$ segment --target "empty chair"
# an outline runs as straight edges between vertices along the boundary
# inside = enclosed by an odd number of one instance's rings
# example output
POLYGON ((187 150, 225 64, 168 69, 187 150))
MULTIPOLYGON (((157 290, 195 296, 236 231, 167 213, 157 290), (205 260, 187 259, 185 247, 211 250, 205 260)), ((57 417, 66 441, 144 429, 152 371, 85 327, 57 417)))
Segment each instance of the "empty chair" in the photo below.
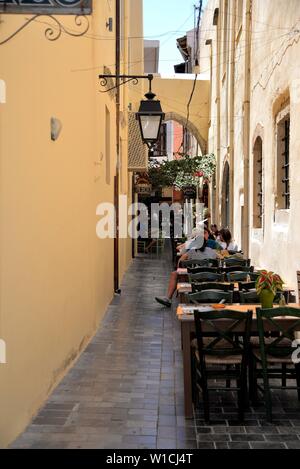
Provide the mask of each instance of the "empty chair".
POLYGON ((225 267, 227 266, 229 267, 234 265, 235 266, 240 266, 249 267, 251 263, 251 261, 250 259, 234 258, 225 258, 224 261, 225 267))
POLYGON ((181 266, 184 267, 194 267, 192 266, 198 267, 196 266, 201 267, 205 266, 209 267, 209 259, 198 260, 194 260, 190 259, 192 260, 187 260, 181 261, 181 266))
POLYGON ((224 280, 224 274, 220 273, 212 272, 201 272, 199 273, 189 273, 189 279, 192 284, 194 281, 201 282, 215 282, 213 281, 223 282, 224 280))
POLYGON ((247 281, 248 281, 248 272, 245 272, 237 271, 235 272, 231 272, 227 273, 227 278, 229 282, 247 281))
POLYGON ((249 276, 251 281, 256 281, 260 274, 259 272, 254 272, 250 270, 249 272, 249 276))
POLYGON ((212 267, 218 268, 220 264, 220 260, 218 259, 208 259, 209 263, 209 266, 212 267))
POLYGON ((204 419, 208 423, 210 419, 209 396, 209 390, 219 390, 232 392, 236 391, 238 395, 238 410, 239 420, 242 421, 244 416, 244 409, 247 398, 247 366, 249 354, 249 340, 251 328, 252 312, 221 311, 213 312, 203 312, 195 310, 194 316, 197 342, 197 346, 193 350, 193 374, 194 390, 203 396, 204 419), (232 380, 236 382, 236 387, 220 386, 220 379, 227 383, 232 380), (238 327, 238 341, 233 335, 238 327))
POLYGON ((204 290, 197 292, 188 294, 187 297, 189 302, 197 304, 198 303, 219 303, 222 301, 228 304, 232 304, 232 298, 233 294, 232 291, 228 291, 210 290, 204 290))
POLYGON ((267 420, 272 422, 272 410, 271 389, 293 389, 298 391, 298 399, 300 402, 300 363, 293 362, 293 353, 296 349, 294 344, 295 334, 300 328, 300 308, 280 307, 272 309, 257 309, 256 313, 259 336, 259 348, 255 347, 252 350, 249 377, 251 396, 253 400, 257 401, 257 391, 259 390, 263 393, 265 404, 267 420), (286 386, 286 379, 292 379, 296 381, 295 386, 286 386), (278 381, 273 381, 273 378, 282 378, 284 374, 284 386, 280 386, 278 381), (272 330, 274 336, 266 338, 266 331, 272 330), (258 384, 258 380, 262 380, 262 386, 258 384), (278 335, 274 335, 275 329, 278 335), (288 323, 285 322, 288 316, 288 323))
MULTIPOLYGON (((261 302, 259 296, 256 291, 257 290, 253 290, 249 291, 239 291, 239 296, 241 305, 242 304, 258 304, 261 302)), ((278 304, 283 293, 279 291, 278 291, 275 296, 274 300, 272 301, 276 304, 278 304)))
POLYGON ((254 291, 247 291, 249 292, 243 291, 239 291, 239 295, 240 303, 243 304, 258 304, 260 303, 260 299, 255 289, 254 291))
POLYGON ((254 268, 253 266, 231 266, 229 267, 222 267, 222 272, 227 273, 238 271, 241 272, 249 272, 247 273, 253 272, 254 268))
POLYGON ((193 274, 201 273, 202 272, 206 272, 217 273, 219 272, 218 268, 214 267, 204 267, 206 266, 200 267, 189 267, 189 266, 187 267, 188 273, 193 274))
POLYGON ((192 284, 192 292, 194 293, 198 291, 207 290, 212 290, 227 291, 225 292, 230 291, 234 288, 232 284, 226 284, 218 282, 197 282, 193 281, 192 284))
POLYGON ((256 286, 256 282, 254 281, 240 281, 239 283, 238 281, 239 291, 244 291, 255 290, 256 286))

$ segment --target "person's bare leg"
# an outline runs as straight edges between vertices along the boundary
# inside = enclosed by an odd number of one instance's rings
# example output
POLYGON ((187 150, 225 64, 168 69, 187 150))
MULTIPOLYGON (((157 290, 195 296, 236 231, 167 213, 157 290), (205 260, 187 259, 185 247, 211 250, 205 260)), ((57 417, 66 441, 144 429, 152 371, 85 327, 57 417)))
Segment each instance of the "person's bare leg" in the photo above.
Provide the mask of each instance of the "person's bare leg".
POLYGON ((167 296, 168 297, 157 297, 155 298, 157 302, 167 307, 171 307, 172 303, 172 297, 177 287, 177 272, 175 271, 173 272, 172 272, 170 276, 168 289, 167 296))
POLYGON ((170 274, 169 287, 168 285, 167 297, 170 299, 172 299, 173 295, 176 290, 177 286, 177 273, 178 272, 174 271, 170 274))
POLYGON ((153 239, 145 249, 145 252, 149 253, 149 251, 153 245, 154 246, 156 243, 156 239, 153 239))

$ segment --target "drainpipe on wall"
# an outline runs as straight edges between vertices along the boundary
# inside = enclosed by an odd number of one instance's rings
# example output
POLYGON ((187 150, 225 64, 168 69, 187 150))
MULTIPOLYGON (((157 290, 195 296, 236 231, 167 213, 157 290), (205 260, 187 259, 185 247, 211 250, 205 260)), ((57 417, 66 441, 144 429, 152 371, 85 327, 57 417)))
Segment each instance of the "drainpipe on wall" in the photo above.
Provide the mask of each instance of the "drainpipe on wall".
POLYGON ((250 147, 250 105, 251 87, 251 73, 250 69, 251 63, 251 24, 252 0, 246 0, 246 17, 245 40, 245 78, 244 101, 243 105, 244 113, 243 139, 244 153, 244 211, 242 219, 243 226, 242 227, 242 246, 245 256, 249 257, 249 232, 250 228, 249 219, 249 169, 250 147))
POLYGON ((217 150, 216 181, 216 212, 217 218, 214 222, 219 226, 221 225, 221 221, 220 204, 222 193, 220 181, 221 173, 221 120, 220 92, 221 80, 220 72, 221 68, 220 64, 221 56, 220 58, 221 50, 221 34, 220 27, 221 29, 219 10, 215 19, 217 27, 217 56, 216 79, 216 85, 217 117, 217 150))
POLYGON ((116 43, 115 54, 116 64, 115 68, 116 80, 116 168, 114 182, 114 201, 116 217, 116 226, 114 244, 114 288, 115 292, 119 292, 119 179, 120 157, 120 86, 119 88, 120 80, 118 77, 120 74, 120 10, 120 4, 121 0, 116 0, 116 43))
POLYGON ((231 65, 230 76, 230 123, 229 121, 230 129, 229 141, 230 153, 230 172, 229 176, 230 180, 230 215, 229 213, 231 232, 234 233, 234 160, 235 128, 235 121, 234 117, 235 111, 235 57, 236 38, 235 36, 236 12, 236 2, 235 2, 230 4, 234 6, 233 7, 231 18, 231 52, 230 61, 231 65))

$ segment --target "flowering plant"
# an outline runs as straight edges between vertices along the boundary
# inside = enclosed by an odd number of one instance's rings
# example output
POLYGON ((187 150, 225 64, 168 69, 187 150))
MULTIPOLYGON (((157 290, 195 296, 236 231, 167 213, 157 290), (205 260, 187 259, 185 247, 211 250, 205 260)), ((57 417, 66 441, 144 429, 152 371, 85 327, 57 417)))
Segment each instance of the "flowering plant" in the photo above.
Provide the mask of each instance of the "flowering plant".
POLYGON ((269 272, 265 270, 261 270, 259 276, 256 281, 256 288, 257 294, 260 294, 263 289, 265 289, 269 290, 275 295, 277 291, 277 290, 281 290, 283 285, 283 281, 279 275, 272 272, 269 272))
POLYGON ((169 161, 164 161, 161 163, 156 162, 151 162, 149 166, 148 173, 149 182, 151 183, 153 187, 160 187, 173 186, 180 190, 185 187, 198 186, 201 177, 209 178, 215 173, 216 163, 216 159, 214 154, 203 155, 192 157, 182 154, 180 158, 169 161))

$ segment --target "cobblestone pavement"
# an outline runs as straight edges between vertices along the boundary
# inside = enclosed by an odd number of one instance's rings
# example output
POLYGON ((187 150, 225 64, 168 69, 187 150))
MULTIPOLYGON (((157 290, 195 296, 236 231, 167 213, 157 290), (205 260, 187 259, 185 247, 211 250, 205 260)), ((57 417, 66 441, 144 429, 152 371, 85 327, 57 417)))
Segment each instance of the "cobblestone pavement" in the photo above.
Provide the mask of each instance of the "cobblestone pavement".
POLYGON ((125 276, 121 296, 116 296, 109 307, 97 333, 77 362, 53 393, 24 433, 12 444, 11 448, 53 448, 168 449, 269 448, 300 448, 300 406, 295 393, 277 393, 274 397, 274 422, 271 426, 264 422, 264 407, 252 408, 246 414, 246 420, 242 425, 237 422, 236 399, 232 393, 217 394, 212 398, 211 409, 212 425, 205 425, 201 411, 196 411, 194 420, 184 419, 183 400, 183 387, 180 327, 175 315, 175 306, 171 309, 163 308, 154 301, 155 296, 165 294, 171 263, 167 252, 162 259, 141 257, 134 260, 125 276))

